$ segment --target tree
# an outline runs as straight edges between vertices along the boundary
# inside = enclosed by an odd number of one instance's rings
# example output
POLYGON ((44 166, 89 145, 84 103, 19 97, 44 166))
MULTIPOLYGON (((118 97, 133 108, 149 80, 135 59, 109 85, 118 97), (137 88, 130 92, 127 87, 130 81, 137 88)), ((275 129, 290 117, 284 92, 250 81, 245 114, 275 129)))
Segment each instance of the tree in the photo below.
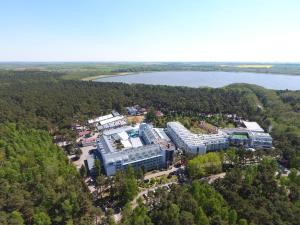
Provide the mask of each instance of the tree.
POLYGON ((100 195, 100 196, 102 199, 103 189, 106 182, 105 176, 101 174, 97 177, 96 176, 96 181, 97 195, 101 194, 100 195))
MULTIPOLYGON (((5 166, 1 167, 0 190, 0 209, 5 212, 5 219, 8 224, 35 224, 42 223, 46 224, 50 221, 55 224, 65 224, 71 217, 75 224, 79 224, 83 217, 88 222, 93 219, 93 206, 89 192, 85 187, 76 168, 70 164, 62 149, 53 144, 53 139, 48 132, 29 128, 20 124, 13 124, 9 123, 5 124, 0 124, 0 151, 5 152, 5 166)), ((0 218, 0 225, 2 223, 0 218)))
POLYGON ((65 148, 66 152, 70 155, 74 153, 75 151, 74 145, 72 144, 68 144, 65 148))
POLYGON ((138 168, 135 172, 135 175, 137 179, 142 180, 144 179, 144 170, 143 172, 142 168, 138 168))
POLYGON ((300 156, 295 156, 297 157, 292 158, 290 164, 292 168, 300 169, 300 156))
POLYGON ((108 208, 107 213, 107 217, 106 221, 107 220, 106 224, 111 225, 116 225, 116 223, 114 217, 114 210, 112 208, 108 208))
POLYGON ((226 151, 226 155, 228 159, 232 164, 236 164, 237 162, 237 156, 236 152, 237 152, 236 148, 231 148, 233 147, 230 148, 226 151))
POLYGON ((94 207, 94 212, 96 224, 98 224, 98 222, 101 222, 101 219, 103 215, 103 212, 101 208, 96 207, 95 209, 94 207), (98 221, 99 218, 100 221, 98 221))
POLYGON ((229 211, 228 217, 228 221, 230 225, 235 225, 237 221, 237 214, 235 210, 233 209, 229 211))
POLYGON ((150 218, 147 214, 147 208, 145 207, 140 199, 138 199, 138 205, 132 212, 128 211, 125 213, 129 213, 129 217, 128 215, 122 222, 122 225, 153 225, 150 218))
POLYGON ((133 168, 130 165, 125 172, 125 177, 123 186, 121 190, 122 190, 123 198, 125 203, 129 202, 129 201, 133 200, 134 196, 137 194, 138 190, 137 180, 136 180, 133 168))
POLYGON ((196 212, 195 219, 196 225, 209 225, 209 220, 204 212, 201 207, 198 207, 197 214, 196 212))
POLYGON ((126 170, 124 171, 118 171, 114 177, 114 181, 113 188, 111 188, 112 194, 120 199, 120 201, 124 204, 125 204, 131 201, 137 195, 138 191, 138 186, 134 171, 132 167, 133 166, 128 166, 126 170))
POLYGON ((83 165, 81 166, 79 171, 82 178, 85 178, 87 175, 87 171, 85 165, 83 165))
POLYGON ((102 170, 101 169, 101 164, 99 159, 97 159, 99 158, 95 159, 94 163, 94 167, 95 175, 96 177, 100 176, 102 170))
POLYGON ((78 147, 75 151, 75 155, 76 159, 80 159, 80 158, 82 154, 82 150, 79 148, 78 147))
POLYGON ((193 158, 194 159, 189 160, 187 167, 190 177, 195 179, 198 178, 212 174, 218 173, 222 171, 222 163, 220 157, 218 153, 208 153, 204 155, 198 155, 193 158))
POLYGON ((8 224, 13 225, 23 225, 24 223, 24 219, 22 217, 21 213, 17 211, 13 211, 10 216, 9 221, 8 219, 8 224))
POLYGON ((240 219, 239 221, 239 225, 247 225, 248 224, 246 219, 240 219))
POLYGON ((122 224, 126 224, 130 225, 128 220, 131 216, 133 212, 133 210, 130 203, 129 203, 125 204, 125 205, 122 211, 122 221, 121 219, 122 224))
POLYGON ((73 205, 72 204, 69 200, 65 200, 62 204, 62 210, 63 208, 65 218, 69 219, 72 218, 73 209, 73 205))
POLYGON ((180 224, 183 225, 192 225, 196 224, 194 222, 194 217, 192 213, 186 211, 182 211, 180 214, 180 224))
POLYGON ((150 107, 150 108, 147 113, 146 116, 146 120, 149 122, 153 122, 157 119, 155 111, 153 107, 150 107))
POLYGON ((44 212, 41 212, 34 214, 33 219, 34 225, 49 225, 51 224, 51 220, 49 216, 45 213, 44 212))
POLYGON ((73 221, 74 220, 70 219, 66 221, 66 225, 74 225, 73 221))

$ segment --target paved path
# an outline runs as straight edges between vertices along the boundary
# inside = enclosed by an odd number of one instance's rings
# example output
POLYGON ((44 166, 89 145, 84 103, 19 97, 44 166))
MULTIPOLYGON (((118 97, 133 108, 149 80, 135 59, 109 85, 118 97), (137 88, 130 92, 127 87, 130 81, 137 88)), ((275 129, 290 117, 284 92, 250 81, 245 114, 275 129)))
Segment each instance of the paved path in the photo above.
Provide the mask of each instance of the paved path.
MULTIPOLYGON (((131 201, 131 205, 132 209, 135 209, 138 205, 137 200, 143 196, 144 194, 148 194, 148 192, 153 191, 159 188, 163 188, 162 187, 177 183, 177 182, 173 181, 175 182, 171 182, 164 184, 149 188, 146 189, 138 193, 138 195, 131 201)), ((117 222, 121 221, 122 217, 121 211, 120 213, 114 215, 114 218, 116 222, 117 222)))
POLYGON ((163 188, 162 187, 177 183, 178 182, 172 181, 174 182, 168 182, 170 183, 163 184, 153 187, 146 189, 140 192, 131 202, 131 203, 133 210, 136 206, 137 208, 137 200, 145 194, 148 194, 148 192, 153 191, 159 188, 163 188))
POLYGON ((201 178, 201 180, 207 180, 209 184, 211 184, 216 180, 220 178, 221 179, 225 177, 226 173, 220 173, 218 174, 217 174, 206 177, 201 178))
POLYGON ((86 147, 81 147, 82 153, 79 159, 75 161, 73 161, 73 164, 77 167, 75 168, 80 169, 81 166, 84 165, 84 160, 86 160, 89 154, 89 151, 95 149, 95 147, 93 146, 88 146, 86 147))
POLYGON ((151 173, 144 176, 144 180, 149 179, 150 179, 158 177, 165 175, 169 175, 172 172, 179 170, 181 168, 171 167, 173 168, 164 171, 160 171, 155 173, 151 173))

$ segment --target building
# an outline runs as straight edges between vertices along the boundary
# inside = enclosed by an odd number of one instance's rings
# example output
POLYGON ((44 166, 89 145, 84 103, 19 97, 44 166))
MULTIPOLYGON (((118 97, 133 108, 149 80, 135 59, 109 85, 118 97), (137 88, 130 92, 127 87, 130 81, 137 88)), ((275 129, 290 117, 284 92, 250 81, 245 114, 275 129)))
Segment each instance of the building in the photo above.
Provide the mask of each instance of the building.
POLYGON ((86 135, 90 135, 92 132, 89 130, 84 130, 80 132, 79 133, 79 137, 85 137, 86 135))
POLYGON ((184 127, 181 123, 177 122, 170 122, 168 123, 167 124, 167 132, 170 137, 177 147, 189 152, 196 154, 204 154, 206 151, 204 143, 200 140, 198 138, 196 134, 192 133, 184 127))
POLYGON ((127 120, 124 116, 119 114, 117 111, 113 110, 111 114, 106 115, 102 116, 92 119, 88 120, 88 124, 91 126, 96 126, 99 131, 105 130, 106 129, 110 129, 126 125, 127 124, 127 120))
POLYGON ((126 108, 129 115, 133 116, 137 115, 138 111, 135 107, 131 106, 132 107, 128 107, 126 108))
POLYGON ((97 139, 97 135, 92 136, 87 138, 83 138, 80 143, 81 143, 81 146, 84 147, 96 145, 97 141, 96 143, 97 139))
POLYGON ((229 144, 228 135, 221 131, 216 134, 195 134, 190 131, 184 127, 181 123, 177 122, 168 122, 167 125, 167 133, 170 137, 177 147, 194 154, 204 154, 208 151, 216 151, 228 148, 229 144))
POLYGON ((89 176, 93 176, 95 175, 95 171, 94 168, 95 170, 94 164, 95 166, 95 156, 92 154, 88 154, 86 161, 85 159, 84 162, 85 166, 87 170, 87 175, 89 176))
POLYGON ((99 123, 99 122, 115 117, 111 114, 109 114, 107 115, 102 116, 92 119, 88 120, 88 124, 93 125, 91 124, 99 123))
POLYGON ((175 148, 171 141, 162 129, 153 128, 153 127, 147 124, 141 124, 134 127, 130 126, 125 126, 114 129, 104 131, 102 136, 98 141, 98 151, 101 155, 102 162, 106 175, 110 176, 115 174, 118 170, 125 170, 130 165, 135 169, 142 168, 147 171, 157 169, 166 168, 172 161, 175 148))
POLYGON ((264 131, 259 124, 255 122, 251 122, 242 120, 242 123, 247 130, 254 132, 259 132, 264 133, 264 131))
POLYGON ((178 122, 169 122, 167 125, 167 133, 170 137, 177 147, 194 154, 203 154, 210 151, 218 151, 223 149, 227 149, 230 145, 235 146, 244 146, 247 148, 264 148, 262 149, 272 148, 272 138, 269 134, 264 132, 262 128, 255 122, 249 122, 245 123, 246 128, 237 128, 219 129, 216 134, 195 134, 188 130, 183 125, 178 122))
POLYGON ((126 108, 128 115, 132 116, 143 115, 147 113, 147 110, 146 109, 141 107, 138 105, 133 105, 135 106, 126 107, 126 108))
POLYGON ((251 143, 250 147, 257 148, 264 148, 264 149, 268 148, 272 148, 272 144, 273 140, 269 133, 254 132, 250 132, 250 137, 251 143))
POLYGON ((269 133, 262 132, 260 129, 253 129, 253 127, 249 128, 251 129, 245 128, 231 128, 223 129, 223 132, 227 133, 229 137, 229 141, 230 145, 237 146, 243 146, 247 148, 258 148, 265 149, 272 148, 272 144, 273 140, 269 133))
POLYGON ((122 115, 117 115, 117 116, 106 119, 98 122, 97 129, 100 131, 108 129, 112 129, 114 128, 123 126, 127 124, 127 118, 122 115))

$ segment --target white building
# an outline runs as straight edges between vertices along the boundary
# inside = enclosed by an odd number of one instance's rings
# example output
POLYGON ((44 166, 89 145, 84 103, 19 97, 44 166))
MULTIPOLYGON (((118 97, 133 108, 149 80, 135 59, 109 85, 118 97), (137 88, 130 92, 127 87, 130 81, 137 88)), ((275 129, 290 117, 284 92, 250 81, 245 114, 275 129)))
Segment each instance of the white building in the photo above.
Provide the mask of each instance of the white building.
POLYGON ((167 125, 167 132, 170 137, 177 147, 194 154, 203 154, 209 151, 216 151, 228 148, 230 144, 231 145, 243 146, 251 148, 272 148, 272 138, 269 134, 264 132, 262 128, 255 122, 246 122, 245 124, 248 128, 232 128, 220 130, 219 129, 217 134, 195 134, 188 130, 183 125, 178 122, 169 122, 167 125))
POLYGON ((88 120, 89 125, 90 124, 99 123, 99 122, 115 117, 111 114, 107 114, 109 115, 102 116, 92 119, 88 120))
POLYGON ((110 176, 115 174, 119 170, 125 170, 130 165, 135 169, 140 168, 144 168, 146 171, 163 168, 167 167, 169 162, 171 162, 173 157, 174 147, 165 133, 161 130, 159 130, 160 136, 154 128, 147 124, 142 124, 142 125, 133 127, 129 126, 122 127, 115 129, 103 131, 103 134, 98 142, 98 150, 101 155, 106 175, 110 176), (158 135, 153 138, 152 136, 150 143, 147 134, 151 134, 158 135))
POLYGON ((248 148, 260 148, 265 149, 272 148, 272 144, 273 140, 269 133, 261 132, 261 130, 259 129, 253 129, 253 126, 250 131, 248 128, 233 128, 223 129, 223 133, 224 132, 228 134, 229 141, 231 145, 238 145, 236 146, 242 145, 248 148))
POLYGON ((229 142, 228 143, 228 138, 226 133, 220 132, 217 134, 202 135, 193 133, 184 127, 181 123, 177 122, 170 122, 168 123, 167 124, 167 131, 172 140, 177 146, 178 147, 188 152, 195 154, 204 154, 208 151, 215 151, 228 148, 229 142))
POLYGON ((243 119, 242 123, 247 129, 248 130, 254 132, 259 132, 264 133, 263 127, 262 129, 261 127, 257 122, 253 122, 245 121, 243 119))

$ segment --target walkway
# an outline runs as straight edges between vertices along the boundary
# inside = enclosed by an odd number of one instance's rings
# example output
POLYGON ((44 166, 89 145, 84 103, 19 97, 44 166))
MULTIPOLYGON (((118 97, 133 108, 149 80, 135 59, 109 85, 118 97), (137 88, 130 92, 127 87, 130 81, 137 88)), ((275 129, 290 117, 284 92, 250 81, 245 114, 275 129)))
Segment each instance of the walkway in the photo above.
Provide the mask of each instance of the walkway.
MULTIPOLYGON (((144 180, 149 179, 150 181, 150 179, 166 175, 168 175, 172 172, 179 170, 180 168, 172 167, 173 168, 164 171, 160 171, 155 173, 151 173, 144 176, 144 180)), ((185 168, 183 167, 182 167, 183 170, 185 168)))

